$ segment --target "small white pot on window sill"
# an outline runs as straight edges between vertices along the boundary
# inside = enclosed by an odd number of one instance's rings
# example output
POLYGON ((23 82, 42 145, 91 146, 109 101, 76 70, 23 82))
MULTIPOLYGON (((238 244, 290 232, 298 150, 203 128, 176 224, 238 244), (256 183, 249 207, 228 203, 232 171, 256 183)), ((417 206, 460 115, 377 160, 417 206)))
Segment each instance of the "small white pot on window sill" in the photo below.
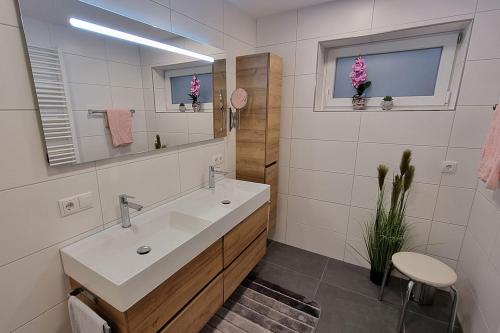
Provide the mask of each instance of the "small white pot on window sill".
POLYGON ((392 109, 394 105, 393 100, 388 101, 382 100, 380 105, 381 105, 382 110, 390 110, 392 109))

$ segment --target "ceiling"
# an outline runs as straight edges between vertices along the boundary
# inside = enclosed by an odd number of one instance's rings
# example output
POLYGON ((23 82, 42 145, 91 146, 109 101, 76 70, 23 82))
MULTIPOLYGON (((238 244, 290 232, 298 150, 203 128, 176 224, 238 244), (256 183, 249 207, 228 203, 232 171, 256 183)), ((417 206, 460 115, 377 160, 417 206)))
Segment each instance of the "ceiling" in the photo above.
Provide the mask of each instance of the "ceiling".
POLYGON ((257 18, 277 13, 309 6, 327 2, 332 0, 228 0, 249 14, 257 18))

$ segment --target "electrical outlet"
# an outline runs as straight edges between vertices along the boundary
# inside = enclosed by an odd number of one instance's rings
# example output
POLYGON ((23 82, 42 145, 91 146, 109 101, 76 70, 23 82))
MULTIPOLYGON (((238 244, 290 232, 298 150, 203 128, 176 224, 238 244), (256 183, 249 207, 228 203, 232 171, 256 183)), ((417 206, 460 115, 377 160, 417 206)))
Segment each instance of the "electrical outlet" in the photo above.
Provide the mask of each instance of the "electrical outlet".
POLYGON ((454 174, 457 170, 457 164, 459 164, 455 161, 444 161, 442 164, 442 173, 454 174))
POLYGON ((215 154, 217 155, 213 155, 211 159, 211 165, 218 166, 222 165, 223 163, 223 158, 222 154, 215 154))
POLYGON ((59 205, 60 213, 62 217, 70 215, 93 207, 93 199, 92 192, 85 193, 66 198, 62 199, 58 201, 59 205))
POLYGON ((59 205, 61 216, 65 216, 73 214, 79 211, 80 211, 77 195, 73 197, 71 197, 59 200, 59 205))

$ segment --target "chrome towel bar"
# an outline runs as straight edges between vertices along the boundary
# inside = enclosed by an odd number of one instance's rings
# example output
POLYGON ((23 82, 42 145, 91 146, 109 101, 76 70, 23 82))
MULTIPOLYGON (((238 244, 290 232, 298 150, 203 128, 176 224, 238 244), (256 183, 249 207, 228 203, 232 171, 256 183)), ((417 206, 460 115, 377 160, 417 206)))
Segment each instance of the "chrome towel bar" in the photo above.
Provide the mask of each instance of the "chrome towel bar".
MULTIPOLYGON (((105 114, 106 112, 106 110, 102 110, 88 109, 88 115, 101 114, 105 114)), ((133 115, 135 113, 135 109, 130 109, 130 111, 133 115)))

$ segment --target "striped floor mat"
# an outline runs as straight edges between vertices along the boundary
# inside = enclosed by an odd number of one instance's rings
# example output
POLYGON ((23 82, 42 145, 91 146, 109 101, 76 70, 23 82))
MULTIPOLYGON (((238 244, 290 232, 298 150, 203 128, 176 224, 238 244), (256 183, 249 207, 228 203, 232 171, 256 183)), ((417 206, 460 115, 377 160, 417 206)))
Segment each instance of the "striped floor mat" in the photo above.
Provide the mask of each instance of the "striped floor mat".
POLYGON ((315 302, 256 277, 249 276, 226 302, 223 306, 202 330, 201 333, 262 333, 266 332, 301 333, 313 333, 318 322, 320 314, 320 306, 315 302))

